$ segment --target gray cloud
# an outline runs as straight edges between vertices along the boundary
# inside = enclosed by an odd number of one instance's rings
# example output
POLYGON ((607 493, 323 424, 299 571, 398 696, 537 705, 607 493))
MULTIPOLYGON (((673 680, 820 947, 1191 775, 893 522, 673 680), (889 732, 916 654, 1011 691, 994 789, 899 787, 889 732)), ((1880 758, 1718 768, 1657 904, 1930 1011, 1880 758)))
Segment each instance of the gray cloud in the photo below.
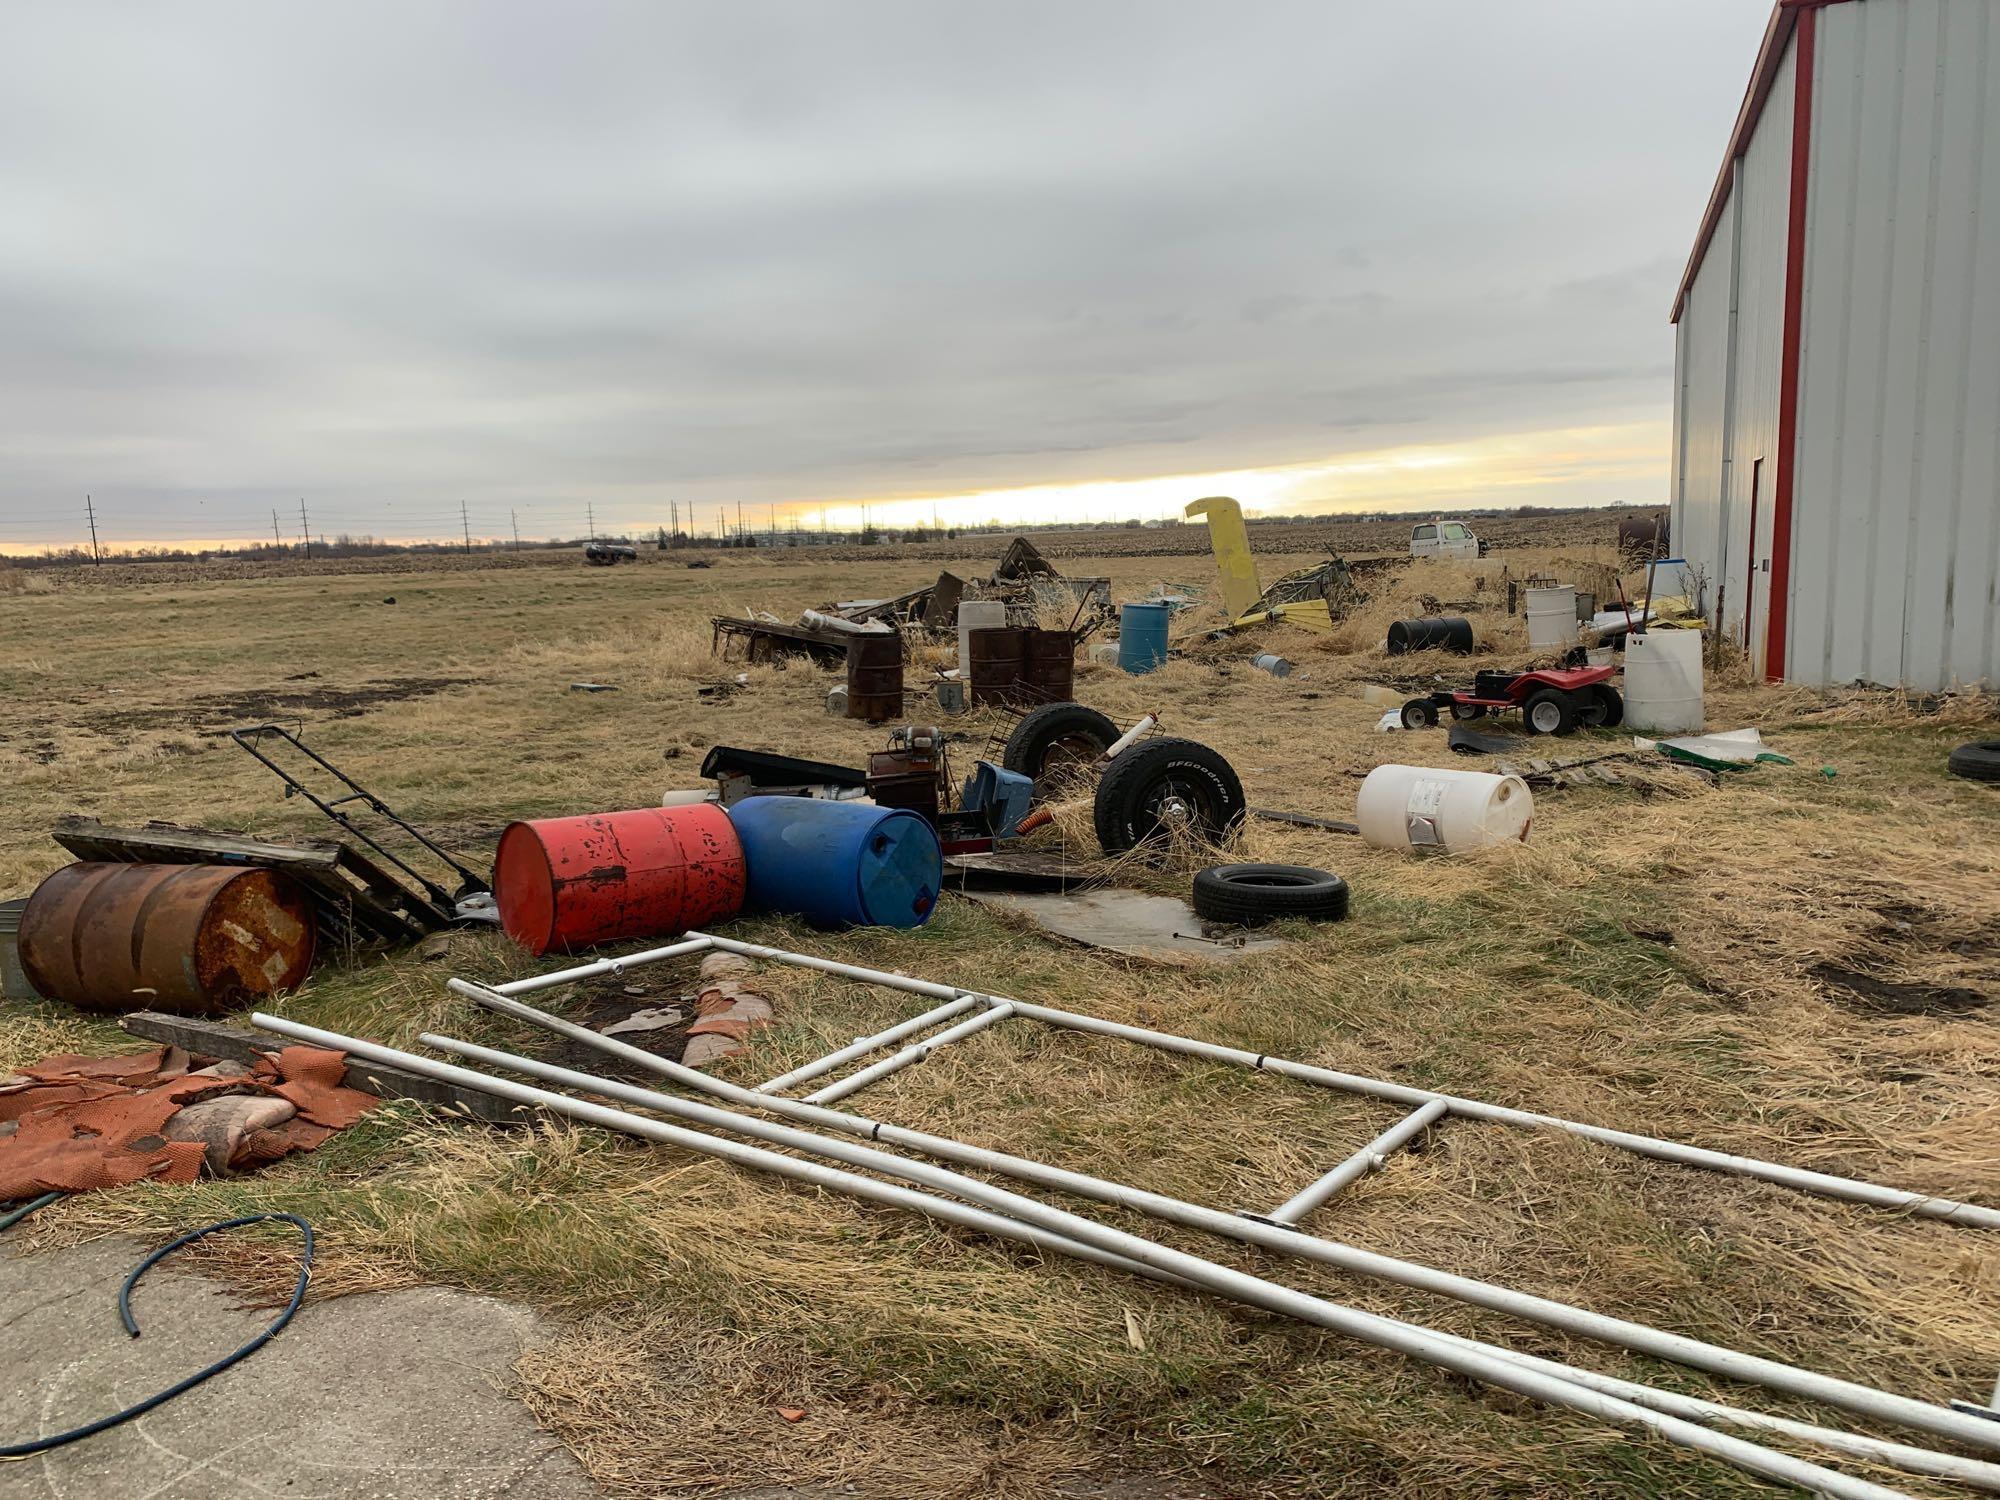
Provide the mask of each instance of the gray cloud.
POLYGON ((1663 419, 1668 402, 1666 307, 1763 19, 1727 0, 1664 9, 1534 0, 1407 9, 1340 0, 1209 3, 641 3, 549 7, 518 0, 324 6, 190 0, 174 6, 10 6, 0 33, 0 548, 30 537, 91 490, 129 533, 257 532, 303 492, 333 529, 384 529, 474 511, 476 528, 502 530, 510 507, 571 526, 589 499, 610 519, 651 520, 667 502, 802 501, 1303 462, 1369 443, 1451 442, 1498 431, 1663 419))

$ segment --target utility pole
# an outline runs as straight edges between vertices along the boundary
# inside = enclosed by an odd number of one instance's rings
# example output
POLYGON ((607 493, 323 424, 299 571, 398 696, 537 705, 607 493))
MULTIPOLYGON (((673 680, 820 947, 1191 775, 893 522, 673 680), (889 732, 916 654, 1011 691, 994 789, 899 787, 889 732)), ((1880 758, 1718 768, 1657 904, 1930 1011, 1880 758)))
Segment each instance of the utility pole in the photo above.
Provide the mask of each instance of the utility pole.
POLYGON ((725 542, 727 524, 725 507, 718 506, 718 523, 717 534, 718 544, 725 542))
POLYGON ((303 548, 305 558, 309 561, 311 554, 310 550, 311 540, 305 499, 301 496, 300 505, 300 512, 303 548))
POLYGON ((679 533, 678 506, 678 501, 670 501, 670 545, 677 545, 679 533))
POLYGON ((86 507, 92 545, 92 550, 94 563, 101 566, 101 554, 94 514, 94 503, 92 497, 87 494, 86 499, 86 507))
POLYGON ((469 534, 469 518, 467 512, 466 502, 461 499, 461 510, 462 534, 465 552, 469 555, 471 550, 469 534))
POLYGON ((594 505, 587 502, 587 510, 588 540, 596 540, 596 530, 594 520, 594 505))
POLYGON ((740 541, 744 533, 742 507, 742 500, 737 501, 737 522, 736 527, 737 535, 740 541))
POLYGON ((273 524, 274 546, 278 551, 282 552, 284 546, 280 532, 278 512, 275 507, 271 511, 273 524))
POLYGON ((518 552, 520 548, 520 543, 518 527, 518 511, 510 508, 510 520, 513 538, 513 549, 518 552))

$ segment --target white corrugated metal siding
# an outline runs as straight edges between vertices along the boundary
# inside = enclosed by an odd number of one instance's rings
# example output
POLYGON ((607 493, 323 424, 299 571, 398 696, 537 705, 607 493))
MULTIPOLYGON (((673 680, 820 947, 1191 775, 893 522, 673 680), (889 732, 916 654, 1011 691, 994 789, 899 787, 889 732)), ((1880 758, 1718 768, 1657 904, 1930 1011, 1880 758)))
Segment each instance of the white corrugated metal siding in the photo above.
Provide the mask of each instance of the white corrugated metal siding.
POLYGON ((2000 23, 1993 0, 1861 0, 1819 10, 1810 148, 1788 675, 1801 681, 1903 683, 1924 689, 2000 677, 2000 219, 2000 23))
POLYGON ((1794 47, 1788 47, 1755 130, 1734 171, 1731 189, 1683 306, 1677 333, 1673 549, 1707 580, 1703 608, 1725 633, 1760 651, 1768 606, 1760 589, 1753 597, 1752 582, 1767 583, 1771 506, 1776 462, 1792 136, 1794 47))

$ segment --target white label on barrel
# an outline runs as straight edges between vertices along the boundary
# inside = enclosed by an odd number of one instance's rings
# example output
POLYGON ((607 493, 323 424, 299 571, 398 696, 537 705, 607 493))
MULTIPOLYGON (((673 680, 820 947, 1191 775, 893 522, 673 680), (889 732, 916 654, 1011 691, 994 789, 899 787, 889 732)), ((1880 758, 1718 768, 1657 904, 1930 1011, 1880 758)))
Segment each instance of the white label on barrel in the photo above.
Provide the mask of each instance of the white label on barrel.
POLYGON ((1412 785, 1406 805, 1406 827, 1408 842, 1413 846, 1438 846, 1445 842, 1437 823, 1437 816, 1448 790, 1449 783, 1434 779, 1421 779, 1412 785))

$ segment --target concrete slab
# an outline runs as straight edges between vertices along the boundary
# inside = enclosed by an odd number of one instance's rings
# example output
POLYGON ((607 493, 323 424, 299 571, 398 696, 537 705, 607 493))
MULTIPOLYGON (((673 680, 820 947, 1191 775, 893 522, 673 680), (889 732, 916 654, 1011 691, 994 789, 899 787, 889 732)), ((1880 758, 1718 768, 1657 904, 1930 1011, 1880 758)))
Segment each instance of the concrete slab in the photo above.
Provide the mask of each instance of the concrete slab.
MULTIPOLYGON (((597 1500, 600 1494, 565 1448, 507 1393, 514 1362, 543 1331, 534 1312, 495 1299, 430 1287, 308 1304, 284 1333, 249 1359, 145 1417, 50 1453, 0 1466, 0 1497, 11 1500, 219 1500, 223 1497, 281 1496, 291 1500, 597 1500)), ((142 1336, 128 1339, 116 1318, 116 1289, 150 1246, 133 1238, 117 1238, 38 1257, 0 1247, 0 1443, 17 1441, 73 1426, 140 1400, 233 1349, 270 1320, 270 1309, 240 1309, 223 1284, 161 1266, 148 1273, 133 1301, 142 1336)))

